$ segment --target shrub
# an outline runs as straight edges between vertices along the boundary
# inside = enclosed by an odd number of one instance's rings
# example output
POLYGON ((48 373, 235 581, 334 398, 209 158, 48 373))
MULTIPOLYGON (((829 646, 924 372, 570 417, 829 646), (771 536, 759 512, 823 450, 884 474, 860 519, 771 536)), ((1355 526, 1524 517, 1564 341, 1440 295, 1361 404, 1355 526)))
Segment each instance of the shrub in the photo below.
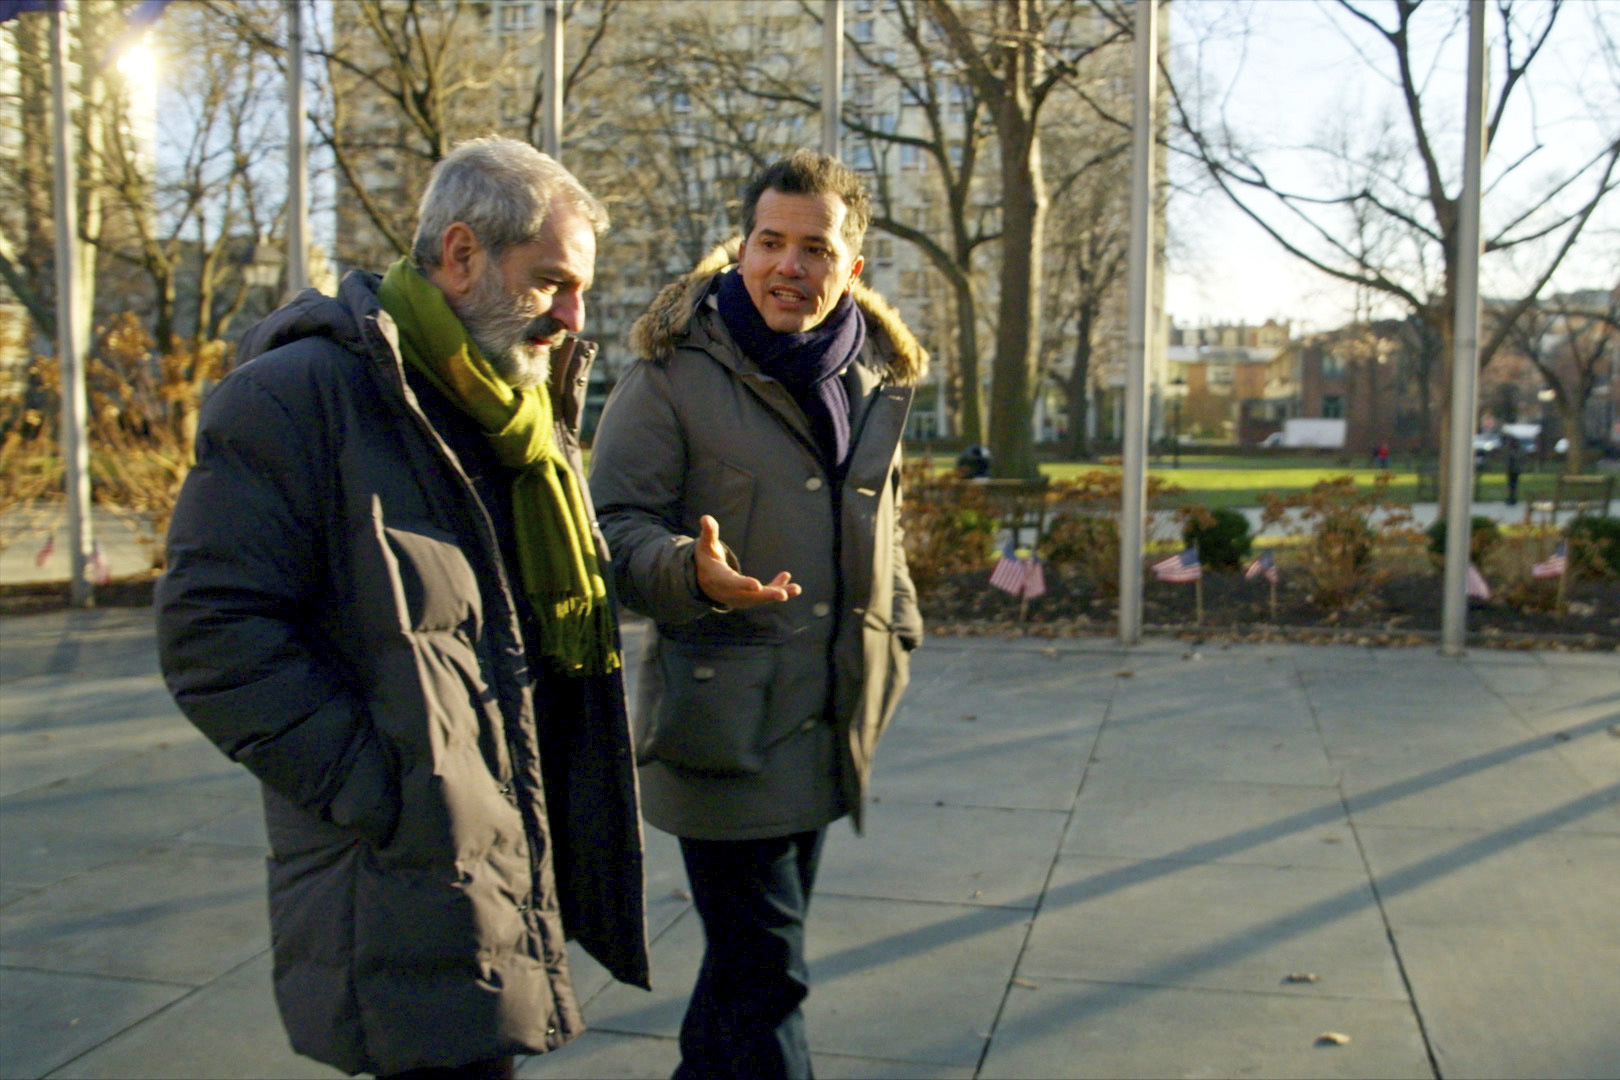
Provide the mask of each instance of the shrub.
POLYGON ((937 479, 924 463, 905 467, 903 508, 904 542, 910 574, 919 591, 925 592, 953 574, 984 568, 996 534, 997 520, 981 486, 951 479, 937 479))
POLYGON ((1108 596, 1117 594, 1120 559, 1120 537, 1117 522, 1110 517, 1077 513, 1064 513, 1054 518, 1040 542, 1038 550, 1045 561, 1061 571, 1071 573, 1085 582, 1098 594, 1108 596))
POLYGON ((1311 490, 1286 496, 1262 495, 1265 524, 1284 523, 1288 531, 1305 539, 1300 551, 1300 561, 1313 586, 1312 601, 1332 611, 1352 606, 1389 575, 1373 566, 1373 553, 1378 542, 1405 542, 1412 537, 1410 511, 1387 503, 1387 491, 1392 476, 1385 471, 1374 480, 1371 490, 1358 489, 1353 477, 1346 476, 1320 481, 1311 490))
POLYGON ((1190 515, 1184 526, 1182 535, 1185 542, 1198 545, 1201 562, 1207 567, 1217 569, 1236 569, 1241 566, 1251 551, 1252 541, 1250 525, 1245 515, 1238 511, 1223 507, 1210 510, 1200 507, 1198 515, 1190 515))
MULTIPOLYGON (((1081 579, 1099 596, 1117 595, 1121 545, 1119 524, 1123 479, 1121 473, 1102 469, 1085 472, 1064 483, 1052 484, 1045 498, 1050 514, 1047 527, 1036 552, 1059 571, 1081 579)), ((1182 487, 1152 474, 1147 479, 1146 497, 1150 508, 1144 523, 1144 536, 1153 536, 1159 516, 1152 506, 1163 497, 1183 493, 1182 487)))
MULTIPOLYGON (((1477 515, 1470 518, 1471 534, 1469 548, 1469 559, 1481 567, 1487 555, 1498 545, 1502 538, 1500 528, 1493 519, 1477 515)), ((1442 517, 1436 520, 1426 531, 1429 553, 1439 562, 1444 562, 1448 520, 1442 517)))
POLYGON ((1620 575, 1620 517, 1586 517, 1573 519, 1565 528, 1572 571, 1597 576, 1620 575))

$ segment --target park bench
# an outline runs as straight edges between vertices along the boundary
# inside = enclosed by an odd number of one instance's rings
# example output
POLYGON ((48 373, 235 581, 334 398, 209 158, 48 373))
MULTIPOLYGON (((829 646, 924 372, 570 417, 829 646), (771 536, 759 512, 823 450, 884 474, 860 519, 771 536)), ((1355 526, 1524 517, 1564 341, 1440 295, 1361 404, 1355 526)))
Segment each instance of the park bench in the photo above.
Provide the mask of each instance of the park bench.
POLYGON ((1556 523, 1557 515, 1563 511, 1573 511, 1576 517, 1587 516, 1607 517, 1613 496, 1616 477, 1612 475, 1561 475, 1556 478, 1552 499, 1533 500, 1528 507, 1531 515, 1542 514, 1544 523, 1551 525, 1556 523))
POLYGON ((1045 525, 1048 493, 1048 480, 1044 477, 1032 480, 1020 479, 987 479, 972 482, 982 488, 1001 527, 1008 531, 1015 547, 1034 547, 1041 535, 1045 525))

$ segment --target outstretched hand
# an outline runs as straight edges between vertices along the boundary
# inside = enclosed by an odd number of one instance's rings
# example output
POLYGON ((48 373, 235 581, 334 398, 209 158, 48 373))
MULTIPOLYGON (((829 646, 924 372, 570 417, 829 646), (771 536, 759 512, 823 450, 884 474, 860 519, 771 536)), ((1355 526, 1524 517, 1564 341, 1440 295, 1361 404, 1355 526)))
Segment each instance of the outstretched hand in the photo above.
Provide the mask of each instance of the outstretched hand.
POLYGON ((802 591, 799 585, 791 582, 791 573, 782 571, 768 584, 734 570, 728 562, 719 537, 719 524, 713 516, 703 515, 700 519, 700 534, 693 548, 698 585, 702 592, 717 605, 734 609, 746 609, 770 603, 783 602, 799 595, 802 591))

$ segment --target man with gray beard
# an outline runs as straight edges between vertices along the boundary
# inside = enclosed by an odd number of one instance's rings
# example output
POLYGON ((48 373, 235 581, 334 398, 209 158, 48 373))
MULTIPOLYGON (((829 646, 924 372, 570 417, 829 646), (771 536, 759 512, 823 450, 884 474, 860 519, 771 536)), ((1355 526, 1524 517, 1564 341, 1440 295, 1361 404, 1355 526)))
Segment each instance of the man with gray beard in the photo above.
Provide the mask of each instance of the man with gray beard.
POLYGON ((606 212, 568 171, 524 143, 492 137, 461 144, 437 166, 423 197, 413 253, 378 276, 351 272, 334 299, 307 290, 244 338, 239 366, 204 404, 192 470, 174 514, 157 605, 162 666, 169 688, 191 722, 262 781, 266 811, 275 992, 294 1049, 346 1072, 415 1077, 511 1077, 515 1054, 555 1049, 583 1030, 564 941, 575 938, 621 980, 647 985, 640 838, 616 624, 602 568, 607 558, 580 471, 577 420, 594 346, 578 339, 606 212))

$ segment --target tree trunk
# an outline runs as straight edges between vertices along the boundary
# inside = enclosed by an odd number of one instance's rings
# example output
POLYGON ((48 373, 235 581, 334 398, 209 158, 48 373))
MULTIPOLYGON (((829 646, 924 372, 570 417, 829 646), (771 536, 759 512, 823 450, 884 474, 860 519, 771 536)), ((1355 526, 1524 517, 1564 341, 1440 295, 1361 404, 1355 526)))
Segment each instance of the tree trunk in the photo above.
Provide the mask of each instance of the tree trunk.
MULTIPOLYGON (((1028 91, 1028 65, 1034 61, 1026 47, 1011 52, 998 121, 1002 190, 1002 261, 990 429, 994 475, 1031 478, 1037 475, 1031 418, 1037 366, 1042 287, 1040 254, 1047 201, 1042 177, 1038 137, 1028 91)), ((1020 5, 1019 14, 1027 16, 1027 9, 1020 5)))
POLYGON ((951 275, 956 310, 960 414, 958 418, 957 430, 970 445, 984 442, 983 409, 980 381, 980 360, 977 335, 977 313, 970 282, 965 275, 951 275))
POLYGON ((1063 445, 1064 455, 1071 460, 1084 460, 1091 456, 1088 436, 1090 371, 1093 348, 1092 333, 1094 318, 1093 304, 1082 305, 1076 320, 1076 345, 1073 363, 1064 383, 1068 428, 1063 445))
POLYGON ((1577 403, 1560 393, 1558 403, 1563 430, 1563 436, 1567 441, 1567 455, 1561 471, 1568 475, 1578 475, 1584 471, 1585 461, 1584 435, 1581 420, 1581 410, 1577 403))

